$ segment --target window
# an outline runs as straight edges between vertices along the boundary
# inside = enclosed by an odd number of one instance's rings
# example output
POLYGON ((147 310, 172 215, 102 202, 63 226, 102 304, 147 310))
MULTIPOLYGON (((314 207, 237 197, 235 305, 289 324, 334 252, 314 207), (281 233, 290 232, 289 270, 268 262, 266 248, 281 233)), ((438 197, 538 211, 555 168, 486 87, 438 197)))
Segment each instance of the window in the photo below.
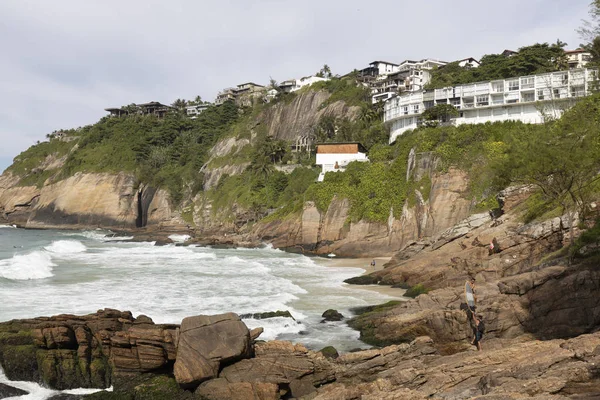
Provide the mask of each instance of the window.
POLYGON ((532 91, 531 93, 522 93, 522 101, 525 102, 531 102, 535 101, 535 95, 532 91))
POLYGON ((489 96, 487 95, 479 95, 481 96, 477 96, 476 99, 477 106, 485 106, 489 105, 489 96))
POLYGON ((434 107, 434 101, 426 101, 425 100, 424 105, 425 110, 429 109, 433 107, 434 107))
POLYGON ((534 88, 534 77, 524 77, 526 78, 521 78, 521 89, 530 89, 534 88))
POLYGON ((509 99, 505 102, 508 104, 511 104, 518 103, 518 99, 509 99))
POLYGON ((406 115, 408 114, 408 106, 403 106, 403 114, 406 115))
POLYGON ((554 98, 561 98, 561 94, 560 89, 553 89, 553 92, 554 98))
POLYGON ((413 107, 413 112, 415 113, 419 113, 419 104, 414 104, 413 107))
POLYGON ((510 80, 509 82, 508 80, 509 90, 510 91, 520 90, 519 89, 519 80, 510 80))
POLYGON ((545 98, 545 92, 542 88, 541 90, 538 90, 538 100, 544 100, 545 98))

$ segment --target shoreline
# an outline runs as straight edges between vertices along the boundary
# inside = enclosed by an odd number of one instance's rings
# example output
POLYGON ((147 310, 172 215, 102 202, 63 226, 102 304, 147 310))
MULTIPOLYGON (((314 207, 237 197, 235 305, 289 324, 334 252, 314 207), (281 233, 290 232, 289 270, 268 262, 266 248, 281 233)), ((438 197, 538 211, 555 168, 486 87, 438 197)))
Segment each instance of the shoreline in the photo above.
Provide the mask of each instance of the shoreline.
MULTIPOLYGON (((359 268, 364 270, 361 275, 366 275, 373 272, 383 270, 383 265, 389 261, 391 257, 356 258, 337 258, 313 257, 318 264, 328 267, 336 267, 359 268), (373 259, 376 263, 375 268, 370 266, 373 259)), ((407 289, 395 288, 385 285, 358 285, 344 284, 354 289, 361 289, 373 291, 401 300, 406 301, 410 299, 403 296, 407 289)))

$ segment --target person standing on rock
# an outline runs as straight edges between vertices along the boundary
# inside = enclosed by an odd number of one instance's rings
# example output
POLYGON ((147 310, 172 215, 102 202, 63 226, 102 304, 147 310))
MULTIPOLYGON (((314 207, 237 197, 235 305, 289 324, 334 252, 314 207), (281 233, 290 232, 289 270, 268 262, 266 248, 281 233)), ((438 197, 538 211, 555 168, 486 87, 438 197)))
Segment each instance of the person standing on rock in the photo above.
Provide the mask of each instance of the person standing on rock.
POLYGON ((485 330, 485 325, 483 321, 483 319, 481 315, 477 315, 479 316, 474 317, 475 325, 474 340, 473 338, 472 344, 476 346, 478 350, 478 351, 482 351, 481 344, 480 342, 483 336, 483 334, 485 330))

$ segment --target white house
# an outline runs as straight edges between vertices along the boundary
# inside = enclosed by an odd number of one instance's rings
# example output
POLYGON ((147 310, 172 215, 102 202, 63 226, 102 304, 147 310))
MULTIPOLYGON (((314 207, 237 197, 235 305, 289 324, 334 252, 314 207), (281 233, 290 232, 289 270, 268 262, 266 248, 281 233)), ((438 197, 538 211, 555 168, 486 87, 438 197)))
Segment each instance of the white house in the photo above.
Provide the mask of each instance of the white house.
POLYGON ((366 150, 360 143, 352 142, 347 142, 345 143, 332 143, 318 144, 316 148, 316 164, 322 166, 322 171, 319 175, 318 182, 322 182, 326 173, 331 172, 343 171, 349 163, 354 161, 367 162, 369 161, 366 154, 366 150))
POLYGON ((568 105, 568 100, 583 97, 589 93, 590 83, 595 79, 596 71, 585 69, 573 69, 573 70, 476 83, 410 93, 393 98, 386 102, 384 108, 384 122, 390 126, 390 143, 394 142, 398 136, 408 130, 417 128, 420 124, 420 116, 426 110, 438 104, 451 104, 459 110, 459 116, 452 120, 454 124, 472 124, 499 121, 515 120, 527 123, 542 123, 547 115, 558 117, 568 105))
POLYGON ((469 57, 461 60, 458 60, 458 65, 461 67, 473 68, 477 68, 480 64, 480 62, 474 58, 473 57, 469 57))
POLYGON ((431 79, 430 71, 434 68, 448 64, 446 62, 432 59, 424 59, 418 61, 406 60, 400 64, 391 72, 371 83, 371 92, 373 104, 379 102, 388 100, 398 94, 406 91, 411 92, 421 90, 431 79))
POLYGON ((298 91, 303 87, 308 86, 314 83, 329 80, 329 78, 326 78, 314 76, 309 76, 307 77, 303 77, 299 79, 293 79, 287 80, 282 82, 278 85, 281 90, 286 93, 298 91))
POLYGON ((186 114, 192 119, 194 119, 211 105, 210 103, 204 103, 206 104, 191 105, 186 107, 186 114))
POLYGON ((577 49, 573 50, 564 51, 567 57, 567 61, 570 69, 574 69, 581 68, 585 67, 591 59, 591 53, 583 49, 577 49))

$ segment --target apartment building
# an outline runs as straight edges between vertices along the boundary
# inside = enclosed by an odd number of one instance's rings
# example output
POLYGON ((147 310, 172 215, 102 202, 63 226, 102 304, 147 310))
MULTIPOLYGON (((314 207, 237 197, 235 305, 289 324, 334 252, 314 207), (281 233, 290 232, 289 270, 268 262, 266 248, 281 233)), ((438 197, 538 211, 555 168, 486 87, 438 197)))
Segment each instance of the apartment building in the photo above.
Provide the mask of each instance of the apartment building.
POLYGON ((438 104, 451 104, 459 110, 459 116, 453 119, 452 123, 458 125, 513 120, 528 123, 542 123, 547 115, 559 117, 571 101, 589 94, 590 84, 596 77, 596 71, 588 69, 573 69, 565 71, 468 84, 431 90, 407 93, 386 101, 384 108, 384 122, 390 126, 390 143, 394 142, 398 136, 411 129, 417 128, 420 124, 420 118, 424 111, 438 104))

